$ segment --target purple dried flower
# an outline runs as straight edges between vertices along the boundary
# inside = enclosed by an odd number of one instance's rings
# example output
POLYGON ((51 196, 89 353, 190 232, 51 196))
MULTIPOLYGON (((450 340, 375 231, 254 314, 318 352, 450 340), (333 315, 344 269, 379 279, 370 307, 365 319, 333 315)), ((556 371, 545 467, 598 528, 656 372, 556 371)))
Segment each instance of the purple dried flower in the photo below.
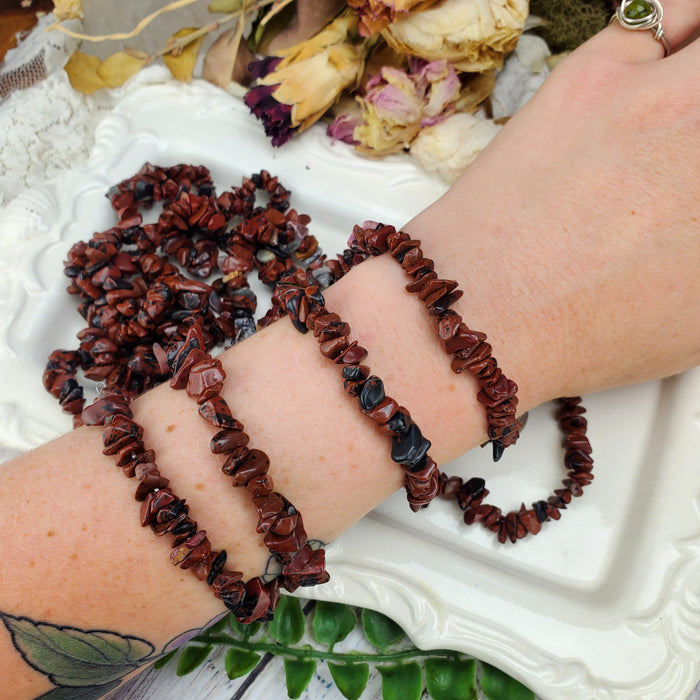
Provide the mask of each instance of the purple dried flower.
POLYGON ((356 42, 357 17, 347 9, 322 30, 309 39, 282 51, 282 57, 271 56, 250 64, 251 75, 258 81, 256 86, 250 89, 244 99, 245 103, 263 124, 267 135, 271 137, 273 146, 279 146, 287 142, 293 135, 310 127, 337 101, 344 90, 356 84, 362 72, 368 47, 367 42, 356 42))
POLYGON ((351 145, 356 145, 360 143, 353 135, 356 126, 360 125, 362 121, 361 117, 352 115, 348 113, 342 113, 336 117, 332 123, 327 127, 327 135, 334 140, 338 140, 351 145))
POLYGON ((278 147, 286 143, 292 136, 296 130, 291 123, 292 106, 278 102, 272 95, 279 85, 260 85, 250 89, 244 97, 244 101, 254 115, 263 122, 265 134, 270 137, 273 146, 278 147))
POLYGON ((253 79, 259 79, 264 77, 275 70, 277 66, 282 60, 282 58, 273 56, 268 56, 260 60, 251 62, 248 66, 250 72, 253 79))

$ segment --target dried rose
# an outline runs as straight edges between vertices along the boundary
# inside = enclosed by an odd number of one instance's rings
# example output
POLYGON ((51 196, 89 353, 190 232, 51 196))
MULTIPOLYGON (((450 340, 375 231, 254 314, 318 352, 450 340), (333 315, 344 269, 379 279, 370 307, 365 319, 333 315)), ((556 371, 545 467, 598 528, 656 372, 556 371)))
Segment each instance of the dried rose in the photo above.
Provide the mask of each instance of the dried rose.
POLYGON ((450 61, 457 69, 467 72, 478 72, 502 67, 504 56, 513 50, 521 33, 528 14, 528 0, 444 0, 439 4, 419 13, 413 14, 386 27, 382 32, 386 41, 396 52, 420 57, 430 61, 444 59, 450 61))
POLYGON ((451 184, 478 155, 501 128, 492 120, 466 113, 456 113, 436 125, 424 128, 413 141, 410 148, 411 155, 422 164, 426 170, 436 173, 446 181, 451 184))
POLYGON ((416 12, 428 8, 438 0, 347 0, 347 4, 355 10, 359 19, 359 31, 362 36, 370 36, 384 29, 387 25, 396 21, 412 12, 416 12))
POLYGON ((410 59, 408 71, 386 66, 366 84, 365 94, 356 99, 362 110, 359 115, 347 113, 340 114, 329 128, 329 135, 354 145, 367 155, 380 156, 408 148, 421 129, 441 122, 458 109, 475 108, 476 103, 468 97, 476 94, 481 102, 489 93, 493 83, 491 76, 479 76, 477 81, 466 77, 464 85, 453 68, 446 60, 429 62, 418 59, 410 59), (474 89, 472 82, 479 87, 474 89))
POLYGON ((244 97, 245 103, 263 123, 267 135, 271 137, 273 146, 280 146, 287 142, 294 133, 303 131, 319 119, 338 99, 345 89, 355 85, 362 73, 367 50, 366 42, 352 43, 357 37, 357 18, 350 12, 346 12, 309 40, 300 43, 273 56, 251 64, 251 72, 258 82, 244 97))

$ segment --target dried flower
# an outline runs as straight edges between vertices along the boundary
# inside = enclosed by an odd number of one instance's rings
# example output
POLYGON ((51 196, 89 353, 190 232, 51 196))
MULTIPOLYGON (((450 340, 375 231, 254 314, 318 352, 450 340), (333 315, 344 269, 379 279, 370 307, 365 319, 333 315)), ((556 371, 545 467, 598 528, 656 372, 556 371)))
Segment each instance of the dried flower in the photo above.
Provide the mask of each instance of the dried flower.
POLYGON ((54 17, 60 21, 71 19, 82 19, 83 17, 82 0, 53 0, 54 8, 54 17))
POLYGON ((345 113, 338 116, 329 129, 329 136, 356 145, 359 150, 369 155, 380 156, 407 148, 422 128, 437 124, 459 109, 473 109, 488 96, 493 86, 493 76, 483 76, 465 77, 464 85, 452 66, 446 60, 429 62, 419 59, 410 59, 408 71, 386 66, 367 83, 364 96, 356 98, 361 110, 359 115, 345 113))
POLYGON ((359 33, 363 36, 370 36, 379 32, 389 24, 394 22, 412 12, 416 12, 428 8, 438 0, 347 0, 347 4, 355 10, 359 19, 359 33))
POLYGON ((271 137, 273 146, 280 146, 287 142, 294 133, 302 131, 318 120, 338 99, 344 90, 356 84, 362 73, 367 49, 366 42, 353 43, 357 30, 357 18, 350 12, 346 12, 310 39, 251 65, 252 76, 258 79, 257 84, 245 96, 244 101, 254 114, 263 122, 266 134, 271 137))
POLYGON ((454 182, 457 178, 476 157, 501 128, 492 120, 466 113, 456 113, 439 123, 422 129, 411 145, 410 153, 427 171, 436 173, 449 183, 454 182))
POLYGON ((413 14, 387 27, 381 32, 387 42, 396 52, 421 57, 429 61, 447 59, 459 70, 470 72, 498 69, 502 66, 504 56, 514 48, 521 33, 528 14, 528 0, 445 0, 438 5, 419 13, 413 14))

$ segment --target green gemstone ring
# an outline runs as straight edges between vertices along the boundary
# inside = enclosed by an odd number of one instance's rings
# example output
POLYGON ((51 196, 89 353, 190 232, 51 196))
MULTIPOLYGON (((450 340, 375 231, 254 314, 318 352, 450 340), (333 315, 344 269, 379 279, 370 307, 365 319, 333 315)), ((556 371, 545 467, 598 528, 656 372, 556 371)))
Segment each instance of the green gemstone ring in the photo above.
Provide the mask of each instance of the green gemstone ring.
POLYGON ((669 56, 671 48, 662 26, 663 10, 658 0, 623 0, 610 21, 617 20, 624 29, 637 30, 649 30, 653 32, 655 39, 661 43, 664 49, 664 56, 669 56))

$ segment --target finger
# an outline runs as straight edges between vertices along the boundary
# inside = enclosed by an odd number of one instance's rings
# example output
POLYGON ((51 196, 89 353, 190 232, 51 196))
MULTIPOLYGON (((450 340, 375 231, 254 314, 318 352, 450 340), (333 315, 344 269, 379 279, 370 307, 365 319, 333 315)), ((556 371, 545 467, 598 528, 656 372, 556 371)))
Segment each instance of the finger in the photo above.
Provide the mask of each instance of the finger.
POLYGON ((663 58, 666 52, 663 40, 655 38, 656 30, 648 29, 632 29, 627 27, 662 16, 660 24, 665 39, 671 52, 675 51, 695 35, 700 27, 700 2, 696 0, 664 0, 662 5, 662 0, 622 0, 621 10, 624 14, 623 22, 615 20, 590 41, 590 50, 603 52, 630 63, 641 62, 663 58))

